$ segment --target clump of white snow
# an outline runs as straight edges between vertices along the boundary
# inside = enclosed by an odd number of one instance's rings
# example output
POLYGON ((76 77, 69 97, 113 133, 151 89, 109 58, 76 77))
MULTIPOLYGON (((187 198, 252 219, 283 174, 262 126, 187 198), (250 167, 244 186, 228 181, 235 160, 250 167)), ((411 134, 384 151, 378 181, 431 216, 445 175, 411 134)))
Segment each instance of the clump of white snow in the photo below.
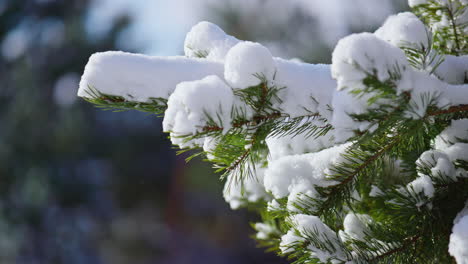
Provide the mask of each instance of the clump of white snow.
POLYGON ((432 175, 436 177, 449 177, 453 179, 456 179, 454 174, 455 168, 450 159, 448 155, 442 151, 436 150, 428 150, 421 155, 416 162, 416 165, 421 168, 426 168, 427 166, 430 170, 432 175))
POLYGON ((360 121, 354 120, 351 116, 351 114, 365 114, 369 109, 376 108, 377 104, 369 106, 368 101, 373 95, 373 93, 364 94, 363 96, 356 96, 350 93, 346 89, 341 91, 336 91, 332 100, 333 114, 330 123, 334 128, 334 134, 335 141, 341 143, 346 141, 353 136, 355 131, 364 131, 371 129, 372 125, 366 121, 360 121))
POLYGON ((285 156, 276 160, 271 160, 265 173, 264 184, 266 190, 272 193, 275 198, 279 198, 288 197, 287 209, 294 212, 298 211, 298 206, 303 207, 302 201, 311 198, 319 198, 316 189, 317 186, 324 187, 332 185, 336 182, 327 179, 331 166, 343 161, 341 155, 350 145, 349 143, 328 148, 318 152, 305 154, 285 156))
POLYGON ((110 51, 108 52, 96 53, 91 56, 86 66, 80 82, 80 87, 78 91, 78 96, 88 98, 93 98, 93 89, 96 89, 102 93, 117 96, 121 96, 130 101, 146 102, 153 98, 168 98, 175 88, 180 82, 197 80, 205 77, 211 75, 223 76, 223 66, 222 64, 205 60, 180 57, 154 57, 138 54, 134 54, 117 51, 110 51))
POLYGON ((268 201, 271 197, 266 192, 263 184, 265 168, 255 168, 255 174, 247 176, 243 179, 237 180, 231 179, 232 175, 229 175, 226 181, 223 194, 225 199, 230 205, 232 209, 237 209, 246 204, 256 202, 262 200, 268 201))
POLYGON ((303 237, 296 235, 296 231, 294 229, 290 229, 285 235, 284 234, 281 238, 280 246, 279 247, 282 253, 284 254, 288 253, 292 253, 294 249, 293 248, 295 245, 305 240, 303 237))
POLYGON ((452 84, 463 84, 466 78, 468 80, 468 55, 456 56, 450 55, 446 55, 443 62, 436 68, 434 73, 437 77, 445 82, 452 84))
POLYGON ((333 252, 316 247, 314 243, 310 243, 307 248, 311 251, 311 255, 319 259, 321 262, 326 263, 332 259, 347 259, 341 247, 343 243, 336 233, 325 224, 316 216, 310 215, 298 214, 290 217, 290 222, 293 223, 294 229, 298 231, 301 236, 305 238, 309 237, 313 234, 317 235, 321 241, 328 241, 333 244, 334 250, 333 252))
POLYGON ((391 73, 399 72, 399 78, 395 77, 393 81, 397 84, 399 90, 407 90, 410 88, 402 83, 405 79, 405 75, 409 64, 403 51, 370 33, 361 33, 359 34, 353 34, 342 39, 338 43, 332 55, 332 68, 331 66, 332 76, 338 81, 338 91, 347 88, 351 90, 355 90, 364 88, 364 79, 370 75, 376 76, 379 81, 383 82, 392 79, 391 73))
POLYGON ((202 21, 192 27, 192 28, 185 38, 184 49, 185 55, 192 58, 203 57, 209 60, 223 62, 228 51, 240 41, 234 37, 228 35, 218 26, 210 22, 202 21))
MULTIPOLYGON (((430 177, 426 175, 419 175, 416 179, 409 183, 406 187, 407 192, 416 196, 416 198, 418 194, 423 194, 426 198, 430 198, 429 199, 433 197, 435 192, 434 186, 430 177)), ((416 207, 420 207, 426 203, 426 200, 422 200, 417 202, 416 207)))
POLYGON ((252 42, 240 42, 232 48, 229 51, 226 56, 224 76, 226 80, 230 85, 232 87, 236 89, 242 89, 258 85, 262 81, 259 77, 261 76, 270 81, 272 80, 275 72, 275 66, 273 58, 269 50, 260 44, 252 42))
POLYGON ((434 149, 426 151, 422 154, 416 162, 416 165, 422 170, 429 168, 433 177, 448 177, 452 180, 456 180, 460 177, 468 177, 468 172, 462 168, 454 166, 458 160, 468 161, 468 144, 466 143, 468 139, 468 119, 460 119, 458 120, 452 120, 451 125, 442 131, 435 139, 434 149))
POLYGON ((275 77, 275 84, 283 89, 279 91, 279 96, 282 101, 280 107, 282 111, 293 117, 301 116, 313 113, 319 113, 324 117, 329 119, 331 115, 330 107, 333 94, 336 88, 336 83, 331 77, 330 65, 318 64, 310 64, 294 61, 286 60, 275 58, 276 67, 277 71, 275 77))
POLYGON ((405 113, 406 117, 414 119, 419 119, 425 116, 430 103, 435 103, 438 108, 445 108, 451 104, 454 101, 449 99, 453 96, 447 91, 447 85, 435 77, 422 71, 411 70, 408 75, 409 76, 408 81, 411 92, 411 101, 407 104, 411 106, 405 113))
POLYGON ((203 142, 186 142, 179 136, 190 135, 194 135, 198 132, 201 132, 211 118, 217 125, 227 131, 231 125, 231 110, 234 104, 234 94, 230 87, 221 79, 217 76, 212 75, 200 80, 188 82, 182 82, 178 84, 175 90, 168 99, 168 107, 165 113, 163 123, 163 130, 170 133, 172 142, 180 146, 181 148, 191 146, 196 143, 198 145, 203 145, 203 142))
POLYGON ((426 4, 430 1, 428 0, 409 0, 408 3, 410 7, 414 7, 418 5, 426 4))
POLYGON ((455 223, 452 229, 452 233, 450 236, 449 249, 449 254, 456 258, 457 264, 468 264, 468 215, 465 215, 455 223))
POLYGON ((450 125, 439 134, 435 139, 435 148, 441 150, 445 149, 449 147, 455 143, 462 141, 468 141, 468 119, 460 119, 458 120, 452 120, 450 125))
MULTIPOLYGON (((316 138, 314 137, 309 137, 305 134, 291 135, 271 137, 267 137, 266 141, 269 151, 269 156, 271 160, 276 160, 280 158, 285 156, 315 152, 333 146, 334 143, 332 130, 325 135, 316 138)), ((307 120, 307 122, 312 122, 318 126, 322 126, 327 125, 323 122, 312 120, 307 120)))
POLYGON ((368 223, 369 223, 373 220, 368 215, 362 214, 348 213, 345 218, 343 222, 344 232, 344 234, 340 233, 341 239, 345 240, 349 237, 353 239, 360 240, 364 240, 366 235, 369 231, 367 227, 368 223))
POLYGON ((275 227, 269 224, 261 223, 255 223, 254 227, 257 231, 256 238, 259 239, 268 239, 270 235, 276 233, 276 231, 275 227))
POLYGON ((420 49, 424 49, 428 47, 428 43, 430 36, 428 31, 425 26, 422 22, 417 16, 412 13, 408 12, 405 12, 390 16, 380 28, 376 30, 374 34, 378 37, 388 42, 397 47, 406 47, 420 49))

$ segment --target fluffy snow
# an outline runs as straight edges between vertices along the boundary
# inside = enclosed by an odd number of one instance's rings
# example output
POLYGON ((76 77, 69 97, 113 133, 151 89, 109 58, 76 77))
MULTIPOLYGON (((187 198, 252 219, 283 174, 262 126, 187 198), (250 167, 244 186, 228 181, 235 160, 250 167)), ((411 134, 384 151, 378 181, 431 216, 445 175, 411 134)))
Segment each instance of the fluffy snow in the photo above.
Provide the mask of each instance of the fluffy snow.
POLYGON ((221 28, 214 24, 209 22, 204 21, 194 25, 188 34, 187 34, 184 45, 185 55, 192 58, 201 56, 205 57, 209 60, 223 62, 228 51, 240 41, 233 37, 226 34, 221 28))
POLYGON ((332 55, 332 65, 331 69, 333 78, 337 80, 339 90, 346 88, 353 90, 361 89, 365 87, 363 80, 369 75, 375 75, 379 81, 384 82, 390 79, 390 73, 394 72, 398 69, 401 75, 401 79, 396 81, 400 90, 408 90, 409 88, 402 83, 405 78, 405 74, 409 66, 407 59, 403 51, 370 33, 362 33, 358 34, 353 34, 342 39, 338 43, 332 55))
POLYGON ((447 177, 449 177, 453 180, 457 180, 458 177, 468 177, 468 172, 461 168, 456 168, 454 164, 459 160, 468 160, 468 144, 466 143, 468 139, 468 119, 462 119, 458 120, 452 120, 451 125, 442 131, 434 140, 434 150, 429 150, 423 153, 416 162, 417 166, 422 168, 429 167, 432 175, 436 177, 441 175, 447 177))
POLYGON ((316 234, 320 237, 322 241, 330 241, 334 245, 336 252, 331 252, 325 251, 315 247, 312 242, 308 247, 311 251, 312 256, 316 257, 324 263, 328 263, 329 260, 333 259, 346 259, 344 253, 341 249, 341 240, 333 230, 326 225, 316 216, 310 215, 298 214, 290 217, 290 222, 294 224, 295 229, 299 232, 302 237, 310 237, 311 234, 316 234))
MULTIPOLYGON (((407 185, 407 190, 411 193, 412 193, 416 195, 420 193, 423 193, 427 198, 431 198, 434 196, 435 190, 432 181, 430 177, 426 175, 421 175, 407 185)), ((423 205, 424 203, 425 202, 421 201, 416 205, 419 207, 423 205)))
POLYGON ((257 231, 256 238, 259 239, 268 239, 271 234, 275 233, 275 231, 276 231, 274 227, 268 224, 262 223, 255 223, 254 227, 257 231))
POLYGON ((273 58, 269 50, 265 47, 257 43, 245 41, 247 42, 241 42, 230 49, 226 56, 224 76, 226 80, 230 85, 232 87, 238 89, 242 89, 257 85, 261 83, 261 80, 255 75, 260 75, 271 81, 273 78, 275 71, 275 66, 273 58))
POLYGON ((450 55, 446 55, 443 62, 436 68, 434 73, 437 77, 445 82, 452 84, 463 84, 466 78, 468 80, 468 55, 456 56, 450 55))
POLYGON ((330 107, 333 93, 336 88, 336 82, 331 78, 330 65, 318 64, 310 64, 294 61, 275 58, 276 69, 275 84, 279 87, 286 87, 278 93, 282 101, 280 108, 292 117, 300 116, 318 112, 324 117, 330 119, 331 112, 327 109, 330 107))
POLYGON ((429 0, 409 0, 408 3, 410 7, 415 7, 415 6, 429 3, 429 0))
POLYGON ((297 193, 297 189, 304 190, 308 189, 308 195, 312 197, 316 196, 316 192, 314 186, 329 186, 335 182, 327 180, 327 175, 332 164, 337 163, 341 161, 341 155, 351 143, 336 146, 314 153, 286 156, 274 161, 270 162, 269 166, 265 173, 265 180, 264 178, 265 189, 273 194, 275 198, 287 197, 290 193, 297 193))
POLYGON ((230 179, 231 175, 229 175, 225 185, 223 194, 225 199, 230 205, 231 209, 237 209, 246 204, 246 202, 256 202, 262 199, 268 201, 270 198, 266 192, 263 183, 264 173, 265 169, 261 168, 256 168, 255 175, 250 176, 240 181, 237 181, 230 179))
POLYGON ((343 224, 344 230, 341 232, 339 232, 340 237, 344 242, 350 238, 358 240, 364 240, 367 232, 369 232, 367 226, 372 220, 370 216, 362 214, 348 213, 344 219, 343 224))
POLYGON ((457 264, 468 264, 468 215, 464 215, 452 228, 452 233, 450 236, 449 249, 449 254, 456 258, 457 264))
POLYGON ((437 150, 429 150, 424 152, 416 162, 417 166, 422 168, 426 167, 426 166, 430 168, 432 176, 436 177, 440 176, 445 177, 451 177, 452 179, 456 179, 454 174, 455 168, 447 154, 441 151, 437 150))
POLYGON ((281 209, 281 205, 280 204, 277 200, 273 199, 271 201, 267 203, 267 210, 270 211, 277 211, 281 209))
POLYGON ((444 91, 443 95, 445 99, 449 102, 450 102, 450 105, 457 105, 468 104, 468 84, 463 84, 465 85, 447 85, 446 89, 444 91))
POLYGON ((468 141, 468 119, 461 119, 457 120, 452 120, 450 125, 439 134, 435 139, 435 149, 443 150, 449 147, 455 143, 462 141, 468 141))
POLYGON ((163 131, 170 132, 172 142, 182 147, 192 146, 193 142, 188 142, 184 143, 180 136, 187 135, 194 135, 198 132, 202 131, 203 126, 206 126, 210 116, 215 121, 218 126, 222 127, 226 130, 230 129, 231 115, 231 110, 234 104, 234 95, 230 87, 226 85, 224 81, 217 76, 212 75, 200 80, 188 82, 182 82, 178 84, 175 90, 170 96, 168 100, 168 107, 165 113, 163 123, 163 131))
MULTIPOLYGON (((457 143, 444 150, 444 151, 452 162, 454 162, 458 160, 461 160, 468 161, 468 143, 457 143)), ((468 172, 461 168, 457 168, 455 173, 455 177, 468 177, 468 172)))
POLYGON ((428 47, 428 41, 430 37, 429 33, 422 21, 412 13, 409 12, 399 13, 399 14, 388 17, 384 24, 374 33, 376 36, 388 42, 397 47, 406 47, 415 48, 419 49, 428 47))
POLYGON ((377 106, 369 106, 368 101, 373 95, 372 93, 366 94, 360 97, 353 95, 346 90, 342 90, 335 93, 332 100, 333 114, 330 123, 334 128, 334 135, 336 142, 344 142, 354 135, 354 130, 363 131, 367 130, 371 128, 371 124, 368 122, 359 122, 354 120, 349 114, 363 114, 369 109, 377 106))
MULTIPOLYGON (((332 130, 325 135, 317 138, 312 137, 308 137, 303 134, 296 135, 294 136, 290 135, 278 137, 267 137, 266 142, 269 150, 270 160, 276 160, 282 157, 291 155, 308 153, 312 152, 316 152, 325 148, 331 147, 334 143, 332 130)), ((320 126, 325 124, 321 122, 316 122, 312 121, 307 121, 310 122, 317 123, 316 125, 320 126)))
POLYGON ((296 231, 294 229, 290 229, 285 235, 284 234, 281 238, 280 246, 279 247, 282 253, 284 254, 288 253, 292 253, 294 250, 292 247, 296 244, 305 240, 305 239, 301 237, 296 235, 296 231))
MULTIPOLYGON (((452 98, 454 95, 454 90, 450 91, 447 89, 447 85, 435 77, 429 75, 425 72, 412 70, 408 75, 409 85, 411 88, 411 99, 408 105, 413 106, 405 113, 408 118, 419 119, 425 116, 425 115, 430 102, 435 100, 436 105, 440 108, 444 108, 452 103, 457 104, 459 100, 467 100, 462 98, 452 98)), ((468 92, 464 92, 468 95, 468 92)))
POLYGON ((91 87, 98 90, 103 93, 117 96, 121 96, 130 101, 146 102, 151 98, 168 98, 178 84, 184 81, 192 81, 200 79, 209 75, 223 76, 223 64, 204 60, 179 57, 154 57, 117 51, 110 51, 108 52, 96 53, 91 56, 86 66, 80 82, 80 87, 78 91, 78 96, 89 98, 93 97, 92 92, 88 89, 91 87))

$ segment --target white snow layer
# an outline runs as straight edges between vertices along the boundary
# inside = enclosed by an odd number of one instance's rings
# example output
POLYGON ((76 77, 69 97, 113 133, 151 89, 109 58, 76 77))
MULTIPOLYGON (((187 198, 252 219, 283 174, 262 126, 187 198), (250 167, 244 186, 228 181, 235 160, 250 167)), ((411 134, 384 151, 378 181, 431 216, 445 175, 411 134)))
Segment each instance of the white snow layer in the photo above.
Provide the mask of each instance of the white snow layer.
MULTIPOLYGON (((339 41, 332 55, 332 76, 338 81, 338 91, 346 88, 353 90, 361 89, 365 87, 363 82, 366 77, 370 75, 375 75, 379 81, 384 82, 392 78, 390 73, 399 70, 402 77, 400 81, 404 80, 405 74, 408 68, 408 63, 405 55, 403 51, 370 33, 361 33, 347 36, 339 41)), ((408 87, 398 85, 401 90, 408 90, 408 87)))
MULTIPOLYGON (((317 138, 312 137, 308 137, 304 134, 294 135, 289 135, 278 137, 267 137, 266 141, 269 151, 269 156, 271 160, 276 160, 282 157, 291 155, 308 153, 312 152, 316 152, 323 149, 333 146, 334 142, 333 138, 333 133, 330 132, 325 135, 317 138)), ((318 126, 323 125, 325 123, 312 120, 308 122, 316 123, 318 126)))
POLYGON ((364 240, 366 235, 366 232, 369 232, 367 226, 367 224, 371 222, 372 221, 370 217, 370 216, 362 214, 348 213, 345 218, 343 222, 344 231, 340 232, 340 236, 343 241, 345 241, 349 238, 355 239, 358 240, 364 240))
POLYGON ((268 237, 276 231, 274 227, 268 224, 262 223, 255 223, 254 227, 257 231, 256 238, 259 239, 268 239, 268 237))
POLYGON ((308 237, 312 234, 316 235, 323 241, 328 241, 332 243, 336 251, 334 252, 329 252, 329 251, 320 249, 311 244, 307 247, 311 251, 311 255, 318 258, 322 263, 327 263, 333 259, 346 259, 345 255, 341 248, 341 240, 336 233, 325 224, 316 216, 310 215, 298 214, 290 217, 290 221, 302 237, 308 237))
POLYGON ((194 25, 188 34, 187 34, 184 45, 185 56, 193 58, 200 57, 204 57, 209 60, 221 62, 224 62, 227 52, 241 41, 231 36, 226 34, 221 28, 214 24, 209 22, 204 21, 194 25))
POLYGON ((247 42, 240 42, 231 49, 229 51, 226 56, 225 67, 225 71, 224 75, 226 80, 233 88, 242 89, 257 85, 261 83, 263 76, 267 80, 272 80, 275 72, 275 66, 273 58, 269 50, 265 47, 257 43, 245 41, 247 42))
POLYGON ((468 80, 468 55, 456 56, 450 55, 446 55, 443 62, 436 68, 434 74, 442 80, 448 83, 453 84, 463 84, 466 78, 468 80))
POLYGON ((281 238, 280 246, 279 247, 283 254, 290 253, 294 251, 293 246, 296 244, 305 240, 303 237, 296 235, 296 231, 294 229, 290 229, 285 235, 284 234, 281 238))
POLYGON ((384 24, 374 33, 376 36, 384 40, 397 47, 406 47, 420 49, 428 47, 428 41, 430 38, 429 34, 425 26, 422 22, 417 16, 409 12, 399 13, 399 14, 388 17, 384 24))
POLYGON ((434 149, 426 151, 422 154, 416 162, 417 167, 422 169, 429 168, 433 177, 448 177, 452 180, 457 180, 458 177, 468 177, 468 172, 461 168, 456 168, 454 163, 458 160, 468 161, 468 144, 466 143, 468 139, 468 119, 462 119, 458 120, 452 120, 451 125, 442 131, 435 139, 434 149))
POLYGON ((207 125, 210 118, 220 127, 224 128, 226 131, 230 128, 231 122, 231 110, 234 105, 234 94, 228 85, 221 79, 218 76, 212 75, 200 80, 188 82, 182 82, 178 84, 175 90, 170 96, 168 100, 168 107, 165 113, 163 123, 163 128, 164 132, 170 132, 172 142, 182 147, 189 146, 193 146, 191 142, 184 143, 180 136, 189 135, 194 135, 198 132, 203 131, 203 127, 207 125))
POLYGON ((435 139, 435 149, 443 150, 446 149, 455 143, 462 141, 468 141, 468 119, 461 119, 457 120, 452 120, 450 125, 439 134, 435 139))
MULTIPOLYGON (((428 198, 432 198, 434 195, 435 190, 432 181, 430 177, 426 175, 421 175, 407 185, 407 190, 412 193, 417 194, 421 193, 425 195, 428 198)), ((416 206, 420 206, 424 203, 422 201, 416 206)))
POLYGON ((93 98, 93 92, 90 87, 96 89, 102 93, 117 96, 121 96, 130 101, 148 102, 150 98, 168 98, 178 84, 184 81, 192 81, 200 79, 209 75, 214 75, 223 76, 223 66, 221 63, 211 62, 206 60, 181 57, 154 57, 117 51, 110 51, 108 52, 96 53, 91 56, 86 66, 80 82, 80 87, 77 96, 89 98, 93 98))
POLYGON ((458 220, 454 225, 452 229, 452 233, 450 236, 449 249, 449 254, 456 258, 457 264, 468 264, 468 215, 465 215, 458 220))
POLYGON ((241 180, 236 181, 235 179, 231 179, 231 174, 226 181, 223 194, 225 199, 230 205, 231 209, 237 209, 244 205, 248 202, 256 202, 263 199, 267 202, 270 198, 266 192, 263 184, 265 168, 256 168, 255 175, 251 175, 241 180))
POLYGON ((280 108, 291 117, 303 116, 312 113, 319 113, 327 119, 331 119, 331 113, 330 108, 333 94, 336 89, 336 82, 331 78, 330 69, 330 65, 318 64, 309 64, 295 61, 285 60, 279 58, 275 58, 276 67, 275 84, 280 88, 285 87, 278 93, 282 101, 280 108))
POLYGON ((341 155, 350 145, 350 143, 336 146, 314 153, 286 156, 270 162, 269 166, 265 173, 264 184, 267 191, 272 193, 275 198, 282 198, 288 196, 288 207, 293 207, 298 198, 298 194, 305 194, 311 197, 317 197, 315 186, 325 187, 333 184, 334 182, 327 179, 327 174, 329 174, 331 166, 341 161, 341 155))

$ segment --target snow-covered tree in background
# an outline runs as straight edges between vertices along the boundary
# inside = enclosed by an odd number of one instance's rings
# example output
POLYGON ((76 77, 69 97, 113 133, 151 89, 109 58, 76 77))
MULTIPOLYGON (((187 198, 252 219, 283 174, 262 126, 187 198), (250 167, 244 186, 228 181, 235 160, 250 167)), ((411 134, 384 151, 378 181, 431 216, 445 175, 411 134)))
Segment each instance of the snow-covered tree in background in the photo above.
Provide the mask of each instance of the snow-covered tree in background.
POLYGON ((185 57, 155 57, 119 52, 105 52, 92 55, 82 77, 78 95, 100 107, 121 110, 135 109, 164 116, 163 127, 173 141, 182 151, 196 149, 220 171, 225 184, 224 196, 233 209, 247 207, 258 211, 264 222, 253 224, 260 244, 289 257, 297 263, 450 263, 467 264, 468 257, 468 0, 409 0, 414 13, 402 13, 392 16, 374 33, 353 34, 340 40, 334 51, 331 65, 316 65, 274 58, 268 49, 257 43, 242 41, 228 35, 213 23, 201 22, 192 28, 185 40, 185 57))

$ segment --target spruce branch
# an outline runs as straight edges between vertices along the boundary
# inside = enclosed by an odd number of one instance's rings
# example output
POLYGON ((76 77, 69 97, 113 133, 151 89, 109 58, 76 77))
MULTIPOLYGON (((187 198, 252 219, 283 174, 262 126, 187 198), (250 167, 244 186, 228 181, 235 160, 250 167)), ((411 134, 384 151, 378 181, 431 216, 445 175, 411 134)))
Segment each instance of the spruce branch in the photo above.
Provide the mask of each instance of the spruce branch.
POLYGON ((117 96, 103 93, 93 87, 89 86, 87 92, 89 97, 84 97, 85 100, 104 110, 108 110, 116 112, 126 111, 131 110, 137 110, 143 112, 154 114, 161 116, 167 108, 167 99, 161 98, 148 98, 149 102, 144 102, 132 101, 128 100, 121 96, 117 96))

